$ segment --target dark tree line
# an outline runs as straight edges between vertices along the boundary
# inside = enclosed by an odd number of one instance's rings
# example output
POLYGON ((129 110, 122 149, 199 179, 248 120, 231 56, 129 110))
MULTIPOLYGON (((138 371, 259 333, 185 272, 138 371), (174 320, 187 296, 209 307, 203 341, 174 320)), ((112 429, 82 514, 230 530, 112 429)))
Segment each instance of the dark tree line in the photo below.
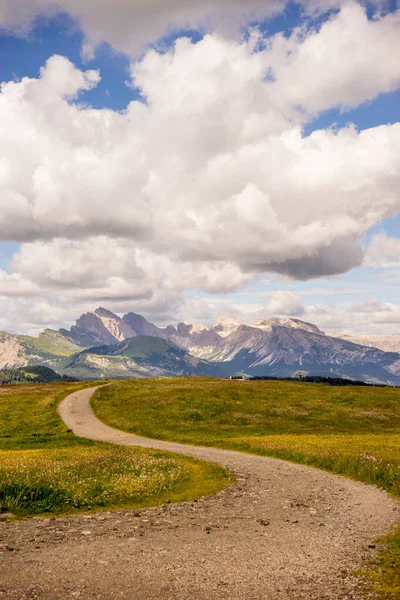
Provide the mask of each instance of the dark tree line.
POLYGON ((255 381, 288 381, 312 383, 328 385, 335 386, 366 386, 385 387, 387 386, 376 384, 371 384, 363 381, 359 381, 337 377, 312 376, 292 377, 286 377, 262 376, 251 377, 250 380, 255 381))
POLYGON ((65 375, 61 376, 50 368, 42 366, 30 366, 18 368, 0 370, 0 384, 32 383, 41 383, 64 382, 73 382, 78 380, 65 375))

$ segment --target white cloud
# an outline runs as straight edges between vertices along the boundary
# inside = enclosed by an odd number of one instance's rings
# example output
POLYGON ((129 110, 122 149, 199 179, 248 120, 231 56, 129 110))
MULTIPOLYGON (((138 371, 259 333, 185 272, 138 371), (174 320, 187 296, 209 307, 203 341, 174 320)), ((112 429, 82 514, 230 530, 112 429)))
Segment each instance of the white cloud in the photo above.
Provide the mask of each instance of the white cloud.
POLYGON ((389 237, 386 233, 382 232, 382 233, 375 235, 372 239, 367 249, 365 260, 366 265, 378 267, 387 267, 400 266, 400 239, 389 237))
POLYGON ((354 303, 348 307, 347 312, 352 313, 364 315, 365 314, 379 314, 383 313, 392 312, 392 305, 385 303, 381 303, 379 300, 371 298, 358 303, 354 303))
MULTIPOLYGON (((315 31, 297 31, 287 39, 279 36, 239 42, 214 32, 196 45, 182 38, 165 54, 150 51, 132 66, 133 83, 139 87, 147 103, 133 102, 122 113, 79 105, 79 93, 92 89, 101 77, 97 71, 80 72, 65 58, 53 56, 37 78, 2 84, 0 100, 0 239, 22 241, 22 248, 12 262, 12 275, 1 274, 0 291, 3 295, 44 295, 48 302, 60 295, 79 306, 102 298, 117 303, 146 301, 155 310, 181 302, 182 291, 201 289, 209 293, 227 293, 249 282, 259 273, 273 272, 301 280, 345 272, 363 261, 362 237, 371 226, 400 211, 400 123, 358 132, 353 125, 338 131, 320 130, 305 138, 301 129, 308 115, 337 106, 354 106, 400 85, 400 55, 400 13, 369 21, 360 5, 349 4, 315 31)), ((271 299, 272 310, 301 315, 302 305, 297 298, 281 295, 271 299)), ((19 22, 26 4, 7 5, 0 1, 1 22, 19 22)), ((211 4, 188 3, 194 20, 208 14, 211 4)), ((87 19, 86 32, 92 27, 92 2, 79 4, 87 19)), ((106 3, 98 18, 104 19, 111 4, 106 3)), ((380 239, 372 243, 367 256, 371 258, 380 239)), ((228 5, 239 14, 239 1, 228 5)), ((78 11, 78 4, 70 3, 71 11, 78 11)), ((253 7, 265 8, 255 1, 253 7)))
POLYGON ((398 63, 400 16, 400 10, 384 17, 370 20, 366 17, 364 6, 351 2, 344 5, 339 14, 331 17, 322 27, 320 31, 309 31, 306 27, 297 29, 291 37, 277 36, 272 45, 274 60, 272 71, 276 78, 276 91, 290 106, 297 105, 309 111, 318 113, 334 106, 346 108, 354 107, 375 97, 378 89, 381 93, 393 91, 400 85, 400 76, 398 63))
MULTIPOLYGON (((27 281, 32 280, 39 284, 41 290, 54 288, 67 289, 75 289, 74 293, 85 294, 89 290, 99 288, 107 288, 109 283, 124 280, 136 285, 135 293, 145 277, 144 273, 137 263, 135 246, 126 240, 112 239, 105 237, 97 237, 81 241, 62 239, 46 242, 27 243, 22 246, 19 252, 15 254, 10 266, 12 270, 27 281)), ((152 295, 150 289, 147 294, 152 295)), ((132 288, 131 293, 135 295, 132 288)))
POLYGON ((278 291, 273 294, 269 303, 266 308, 266 313, 274 316, 278 316, 282 315, 287 316, 294 316, 299 317, 303 315, 305 311, 305 307, 301 298, 296 294, 286 291, 278 291))
MULTIPOLYGON (((239 27, 250 21, 271 17, 282 11, 287 4, 287 0, 248 0, 244 3, 240 0, 153 0, 65 0, 0 0, 0 26, 20 33, 28 31, 37 16, 51 16, 58 12, 66 12, 79 22, 86 36, 86 41, 83 48, 83 57, 90 59, 93 54, 93 48, 105 41, 112 45, 115 49, 135 55, 151 42, 155 42, 164 35, 181 29, 196 28, 221 29, 226 33, 238 32, 239 27)), ((340 5, 338 0, 301 0, 300 4, 310 13, 321 12, 340 5)))
POLYGON ((62 238, 44 242, 40 241, 23 244, 10 263, 11 275, 0 270, 0 295, 14 300, 30 296, 35 303, 44 298, 47 303, 53 299, 56 304, 61 301, 63 305, 85 306, 85 311, 100 302, 110 306, 124 306, 126 310, 144 310, 145 314, 154 313, 162 317, 183 304, 182 294, 187 289, 200 288, 208 292, 231 292, 247 283, 251 277, 241 272, 234 264, 215 262, 175 262, 167 257, 160 256, 140 248, 133 242, 124 238, 112 239, 103 235, 82 240, 70 240, 62 238))
POLYGON ((342 310, 333 307, 318 305, 308 307, 305 313, 307 320, 314 322, 322 329, 328 332, 347 332, 391 335, 400 331, 400 304, 381 302, 373 299, 369 299, 364 302, 354 304, 342 310))

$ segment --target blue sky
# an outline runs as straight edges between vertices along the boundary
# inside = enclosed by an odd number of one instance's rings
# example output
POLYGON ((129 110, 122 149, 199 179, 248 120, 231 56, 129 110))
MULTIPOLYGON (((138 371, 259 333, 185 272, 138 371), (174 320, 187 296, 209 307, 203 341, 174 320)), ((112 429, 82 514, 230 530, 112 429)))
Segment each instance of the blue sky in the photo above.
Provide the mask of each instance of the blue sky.
MULTIPOLYGON (((53 20, 42 20, 27 37, 20 37, 10 34, 3 33, 0 37, 0 81, 8 81, 25 77, 37 78, 40 69, 51 56, 55 54, 66 56, 81 69, 87 68, 87 63, 81 60, 81 49, 83 41, 83 35, 76 24, 65 14, 53 20)), ((110 108, 114 110, 123 110, 135 96, 133 90, 126 85, 129 74, 129 66, 130 62, 128 57, 114 51, 109 45, 104 44, 97 50, 96 57, 89 67, 101 70, 102 81, 96 89, 81 96, 80 101, 89 103, 95 108, 110 108)))
MULTIPOLYGON (((141 100, 140 92, 129 85, 131 65, 143 58, 152 46, 160 52, 169 50, 175 41, 183 37, 189 37, 193 44, 200 42, 206 33, 215 34, 203 24, 197 29, 181 29, 148 41, 135 55, 118 47, 112 47, 115 32, 111 32, 107 42, 107 27, 101 31, 104 39, 97 47, 92 60, 82 60, 82 45, 94 32, 82 27, 76 19, 66 13, 52 18, 39 16, 29 31, 23 34, 3 29, 0 35, 0 82, 20 81, 25 77, 36 79, 40 70, 51 56, 60 55, 69 59, 79 70, 96 69, 101 73, 101 80, 92 90, 81 93, 76 103, 102 111, 106 109, 123 113, 133 100, 141 100)), ((194 298, 206 303, 220 305, 233 314, 251 312, 251 305, 258 311, 262 311, 278 291, 298 296, 305 305, 304 317, 309 316, 308 307, 323 305, 330 311, 347 311, 351 305, 375 299, 384 304, 400 305, 398 278, 399 266, 391 261, 385 268, 374 266, 355 266, 332 276, 322 272, 306 281, 288 277, 282 271, 261 273, 249 282, 238 283, 234 290, 213 290, 212 286, 201 287, 191 283, 186 289, 180 289, 181 301, 190 303, 194 298)), ((351 109, 346 109, 346 103, 319 111, 302 124, 303 138, 318 130, 339 130, 353 123, 358 131, 400 122, 400 77, 398 87, 392 84, 389 92, 377 90, 372 99, 367 98, 351 109)), ((288 39, 296 27, 316 31, 339 14, 339 10, 325 12, 314 18, 305 15, 297 4, 289 3, 283 13, 274 18, 242 25, 240 36, 247 39, 253 27, 258 27, 266 44, 271 37, 281 32, 288 39)), ((392 208, 391 218, 377 219, 358 241, 366 246, 378 235, 384 234, 393 240, 400 240, 400 215, 392 208)), ((11 260, 29 241, 37 243, 28 236, 26 242, 18 241, 0 243, 0 269, 10 276, 18 272, 11 260)), ((58 301, 54 300, 60 319, 71 320, 73 312, 86 305, 83 301, 74 306, 60 308, 58 301)), ((162 300, 147 312, 162 320, 170 318, 170 310, 162 307, 162 300)), ((129 302, 125 294, 123 302, 117 295, 109 294, 115 310, 129 302)), ((391 1, 381 17, 396 11, 397 3, 391 1)), ((34 317, 26 317, 27 329, 35 329, 34 317)), ((376 7, 369 6, 368 18, 376 20, 376 7)), ((50 291, 45 302, 53 302, 50 291)), ((372 329, 377 332, 378 324, 372 329)), ((55 316, 53 322, 59 322, 55 316)), ((347 328, 352 328, 350 321, 347 328)))

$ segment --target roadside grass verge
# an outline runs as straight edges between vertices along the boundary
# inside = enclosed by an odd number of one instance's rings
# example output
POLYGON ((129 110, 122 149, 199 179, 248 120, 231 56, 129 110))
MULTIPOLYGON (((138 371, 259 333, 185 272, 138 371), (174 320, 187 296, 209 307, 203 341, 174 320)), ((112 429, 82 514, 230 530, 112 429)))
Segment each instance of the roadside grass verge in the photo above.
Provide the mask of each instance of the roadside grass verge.
MULTIPOLYGON (((400 498, 400 389, 359 387, 343 388, 304 383, 271 381, 241 382, 222 381, 205 378, 177 378, 157 380, 142 380, 118 382, 97 392, 92 401, 97 416, 106 423, 116 428, 154 438, 231 449, 283 459, 319 468, 377 486, 400 498)), ((400 594, 400 527, 384 540, 385 548, 374 565, 368 568, 367 574, 379 600, 399 600, 400 594)))
POLYGON ((400 498, 400 434, 384 435, 347 435, 326 435, 292 434, 290 435, 275 435, 259 437, 250 437, 232 438, 227 442, 232 449, 278 458, 319 468, 382 488, 400 498))
POLYGON ((56 412, 59 403, 69 394, 81 389, 96 386, 95 382, 86 383, 57 383, 25 385, 0 385, 0 450, 32 449, 36 448, 69 445, 87 445, 87 441, 76 437, 69 431, 56 412))
POLYGON ((149 450, 123 447, 77 438, 62 422, 56 411, 58 405, 63 398, 74 391, 96 385, 92 382, 85 384, 55 384, 8 386, 0 386, 0 512, 10 512, 20 517, 41 514, 58 514, 70 512, 150 506, 170 502, 184 501, 219 492, 234 480, 225 469, 212 464, 176 455, 149 450))
POLYGON ((56 449, 15 451, 0 451, 0 504, 3 510, 22 516, 44 513, 60 513, 116 507, 145 506, 171 501, 191 500, 202 495, 220 490, 227 481, 224 469, 188 459, 153 451, 96 444, 92 446, 56 449))

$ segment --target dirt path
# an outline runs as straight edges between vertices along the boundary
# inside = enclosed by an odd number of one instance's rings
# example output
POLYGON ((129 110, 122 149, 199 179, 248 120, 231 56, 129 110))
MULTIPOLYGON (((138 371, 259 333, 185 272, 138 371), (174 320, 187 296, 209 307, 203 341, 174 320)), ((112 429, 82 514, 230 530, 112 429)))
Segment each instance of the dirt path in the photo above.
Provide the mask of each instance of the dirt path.
POLYGON ((377 536, 384 534, 400 515, 399 504, 377 489, 316 470, 277 460, 210 448, 203 448, 151 440, 113 430, 96 420, 89 403, 93 390, 83 390, 68 397, 60 407, 60 414, 67 425, 78 435, 97 440, 167 450, 215 462, 226 466, 237 475, 239 483, 216 496, 176 506, 172 505, 151 509, 52 519, 33 519, 24 522, 0 524, 0 597, 9 600, 32 598, 47 600, 93 599, 150 600, 311 600, 360 598, 357 581, 351 573, 376 551, 369 547, 377 536))

